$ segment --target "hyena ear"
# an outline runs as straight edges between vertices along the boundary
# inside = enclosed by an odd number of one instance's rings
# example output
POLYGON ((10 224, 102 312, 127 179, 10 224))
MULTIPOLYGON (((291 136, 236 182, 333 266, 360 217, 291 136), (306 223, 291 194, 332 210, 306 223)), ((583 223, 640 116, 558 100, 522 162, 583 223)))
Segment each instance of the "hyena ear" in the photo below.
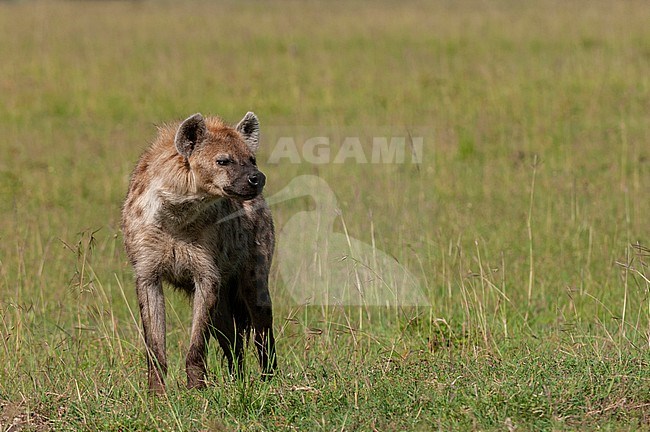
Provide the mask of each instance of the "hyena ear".
POLYGON ((201 142, 207 133, 207 130, 204 118, 200 113, 196 113, 183 121, 176 132, 174 143, 178 152, 187 159, 191 154, 197 144, 201 142))
POLYGON ((240 133, 241 133, 249 149, 255 154, 259 146, 259 122, 257 116, 252 112, 247 112, 243 119, 239 122, 235 129, 240 133))

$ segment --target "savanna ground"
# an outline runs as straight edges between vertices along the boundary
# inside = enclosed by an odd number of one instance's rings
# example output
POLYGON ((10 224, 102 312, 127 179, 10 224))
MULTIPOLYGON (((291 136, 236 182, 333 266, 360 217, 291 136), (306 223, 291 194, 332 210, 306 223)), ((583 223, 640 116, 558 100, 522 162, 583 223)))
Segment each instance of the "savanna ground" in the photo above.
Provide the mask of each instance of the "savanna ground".
MULTIPOLYGON (((280 2, 270 3, 144 2, 0 2, 0 422, 3 430, 430 430, 650 430, 650 257, 646 247, 650 246, 650 9, 644 1, 512 2, 280 2), (210 353, 210 387, 204 391, 184 390, 184 357, 191 314, 187 300, 171 291, 168 296, 169 393, 156 400, 145 391, 145 361, 132 275, 121 246, 119 213, 131 168, 155 133, 155 124, 201 111, 235 122, 248 110, 256 111, 264 127, 306 127, 370 131, 375 128, 426 126, 421 164, 269 163, 270 147, 261 148, 258 162, 268 177, 267 196, 279 190, 300 173, 324 178, 337 195, 341 215, 335 227, 394 256, 420 278, 433 307, 413 310, 303 307, 289 301, 277 270, 272 274, 280 373, 271 383, 260 383, 252 352, 246 380, 234 382, 225 376, 221 354, 214 346, 210 353)), ((273 206, 278 229, 294 214, 313 205, 305 196, 273 206)))

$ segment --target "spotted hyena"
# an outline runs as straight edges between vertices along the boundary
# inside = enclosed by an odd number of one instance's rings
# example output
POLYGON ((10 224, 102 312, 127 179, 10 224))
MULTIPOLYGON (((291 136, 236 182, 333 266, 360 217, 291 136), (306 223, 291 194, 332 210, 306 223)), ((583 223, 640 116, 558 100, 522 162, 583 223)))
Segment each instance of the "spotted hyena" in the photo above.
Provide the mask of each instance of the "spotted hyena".
POLYGON ((141 157, 131 177, 128 193, 122 210, 122 226, 126 251, 135 273, 136 286, 147 352, 149 388, 157 393, 165 391, 164 377, 167 370, 165 309, 163 281, 191 295, 193 311, 189 350, 186 359, 187 385, 192 388, 205 386, 207 343, 212 335, 216 338, 226 355, 231 373, 241 373, 244 341, 252 328, 264 379, 271 376, 276 367, 271 302, 268 287, 268 277, 274 246, 274 229, 270 211, 261 194, 266 178, 256 165, 255 154, 259 145, 259 124, 256 116, 250 112, 234 127, 228 126, 218 118, 195 114, 180 123, 162 126, 155 141, 141 157))

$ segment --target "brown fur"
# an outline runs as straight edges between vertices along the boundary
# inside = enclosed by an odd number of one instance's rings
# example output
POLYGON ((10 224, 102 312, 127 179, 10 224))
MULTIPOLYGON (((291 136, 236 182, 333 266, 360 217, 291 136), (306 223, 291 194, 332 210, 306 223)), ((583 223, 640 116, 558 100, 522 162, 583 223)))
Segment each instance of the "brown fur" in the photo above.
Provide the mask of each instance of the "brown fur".
POLYGON ((255 332, 255 341, 264 377, 271 376, 276 366, 272 320, 271 300, 268 288, 269 269, 274 247, 274 230, 270 211, 261 194, 265 178, 255 165, 254 154, 258 144, 258 123, 255 115, 249 112, 234 129, 217 118, 203 118, 199 113, 180 123, 162 126, 153 145, 143 153, 132 175, 122 214, 122 226, 126 251, 135 272, 136 285, 147 351, 149 389, 158 392, 164 392, 164 379, 167 369, 165 346, 165 307, 162 284, 167 282, 191 295, 193 303, 193 314, 190 344, 186 359, 187 382, 189 387, 203 387, 205 383, 207 341, 214 335, 226 354, 231 372, 241 372, 243 340, 251 327, 255 332))

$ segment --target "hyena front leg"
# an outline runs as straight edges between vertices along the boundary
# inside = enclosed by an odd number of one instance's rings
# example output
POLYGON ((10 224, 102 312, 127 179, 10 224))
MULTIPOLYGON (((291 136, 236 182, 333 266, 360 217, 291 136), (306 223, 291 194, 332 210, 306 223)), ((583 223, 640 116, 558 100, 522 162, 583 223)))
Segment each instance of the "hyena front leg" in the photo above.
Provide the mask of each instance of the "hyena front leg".
POLYGON ((219 292, 219 284, 216 282, 210 282, 203 281, 199 282, 195 282, 195 289, 193 303, 193 315, 189 350, 186 358, 187 388, 201 388, 205 387, 207 343, 210 336, 211 312, 217 304, 217 295, 219 292))
POLYGON ((167 371, 166 350, 165 306, 162 288, 162 284, 159 278, 152 278, 136 277, 136 289, 139 302, 140 311, 143 328, 147 354, 148 374, 148 387, 150 391, 160 394, 165 392, 164 378, 167 371))
POLYGON ((252 318, 255 335, 255 343, 258 353, 259 362, 262 370, 262 380, 268 380, 273 376, 277 367, 277 362, 275 348, 275 343, 272 325, 272 310, 270 305, 258 305, 252 318))
POLYGON ((255 333, 255 337, 254 342, 257 349, 260 366, 262 370, 262 379, 265 380, 272 378, 277 367, 277 362, 275 348, 275 342, 272 325, 273 324, 272 305, 268 287, 268 270, 264 268, 258 268, 256 274, 251 275, 252 277, 246 278, 241 287, 242 295, 250 313, 252 327, 255 333))
MULTIPOLYGON (((217 340, 222 349, 227 360, 230 374, 237 377, 243 377, 243 352, 245 327, 236 327, 237 323, 235 319, 234 306, 231 301, 226 295, 222 295, 211 315, 211 328, 212 334, 217 340)), ((231 286, 227 286, 229 293, 231 292, 231 286)), ((221 288, 226 290, 226 287, 221 288)))

